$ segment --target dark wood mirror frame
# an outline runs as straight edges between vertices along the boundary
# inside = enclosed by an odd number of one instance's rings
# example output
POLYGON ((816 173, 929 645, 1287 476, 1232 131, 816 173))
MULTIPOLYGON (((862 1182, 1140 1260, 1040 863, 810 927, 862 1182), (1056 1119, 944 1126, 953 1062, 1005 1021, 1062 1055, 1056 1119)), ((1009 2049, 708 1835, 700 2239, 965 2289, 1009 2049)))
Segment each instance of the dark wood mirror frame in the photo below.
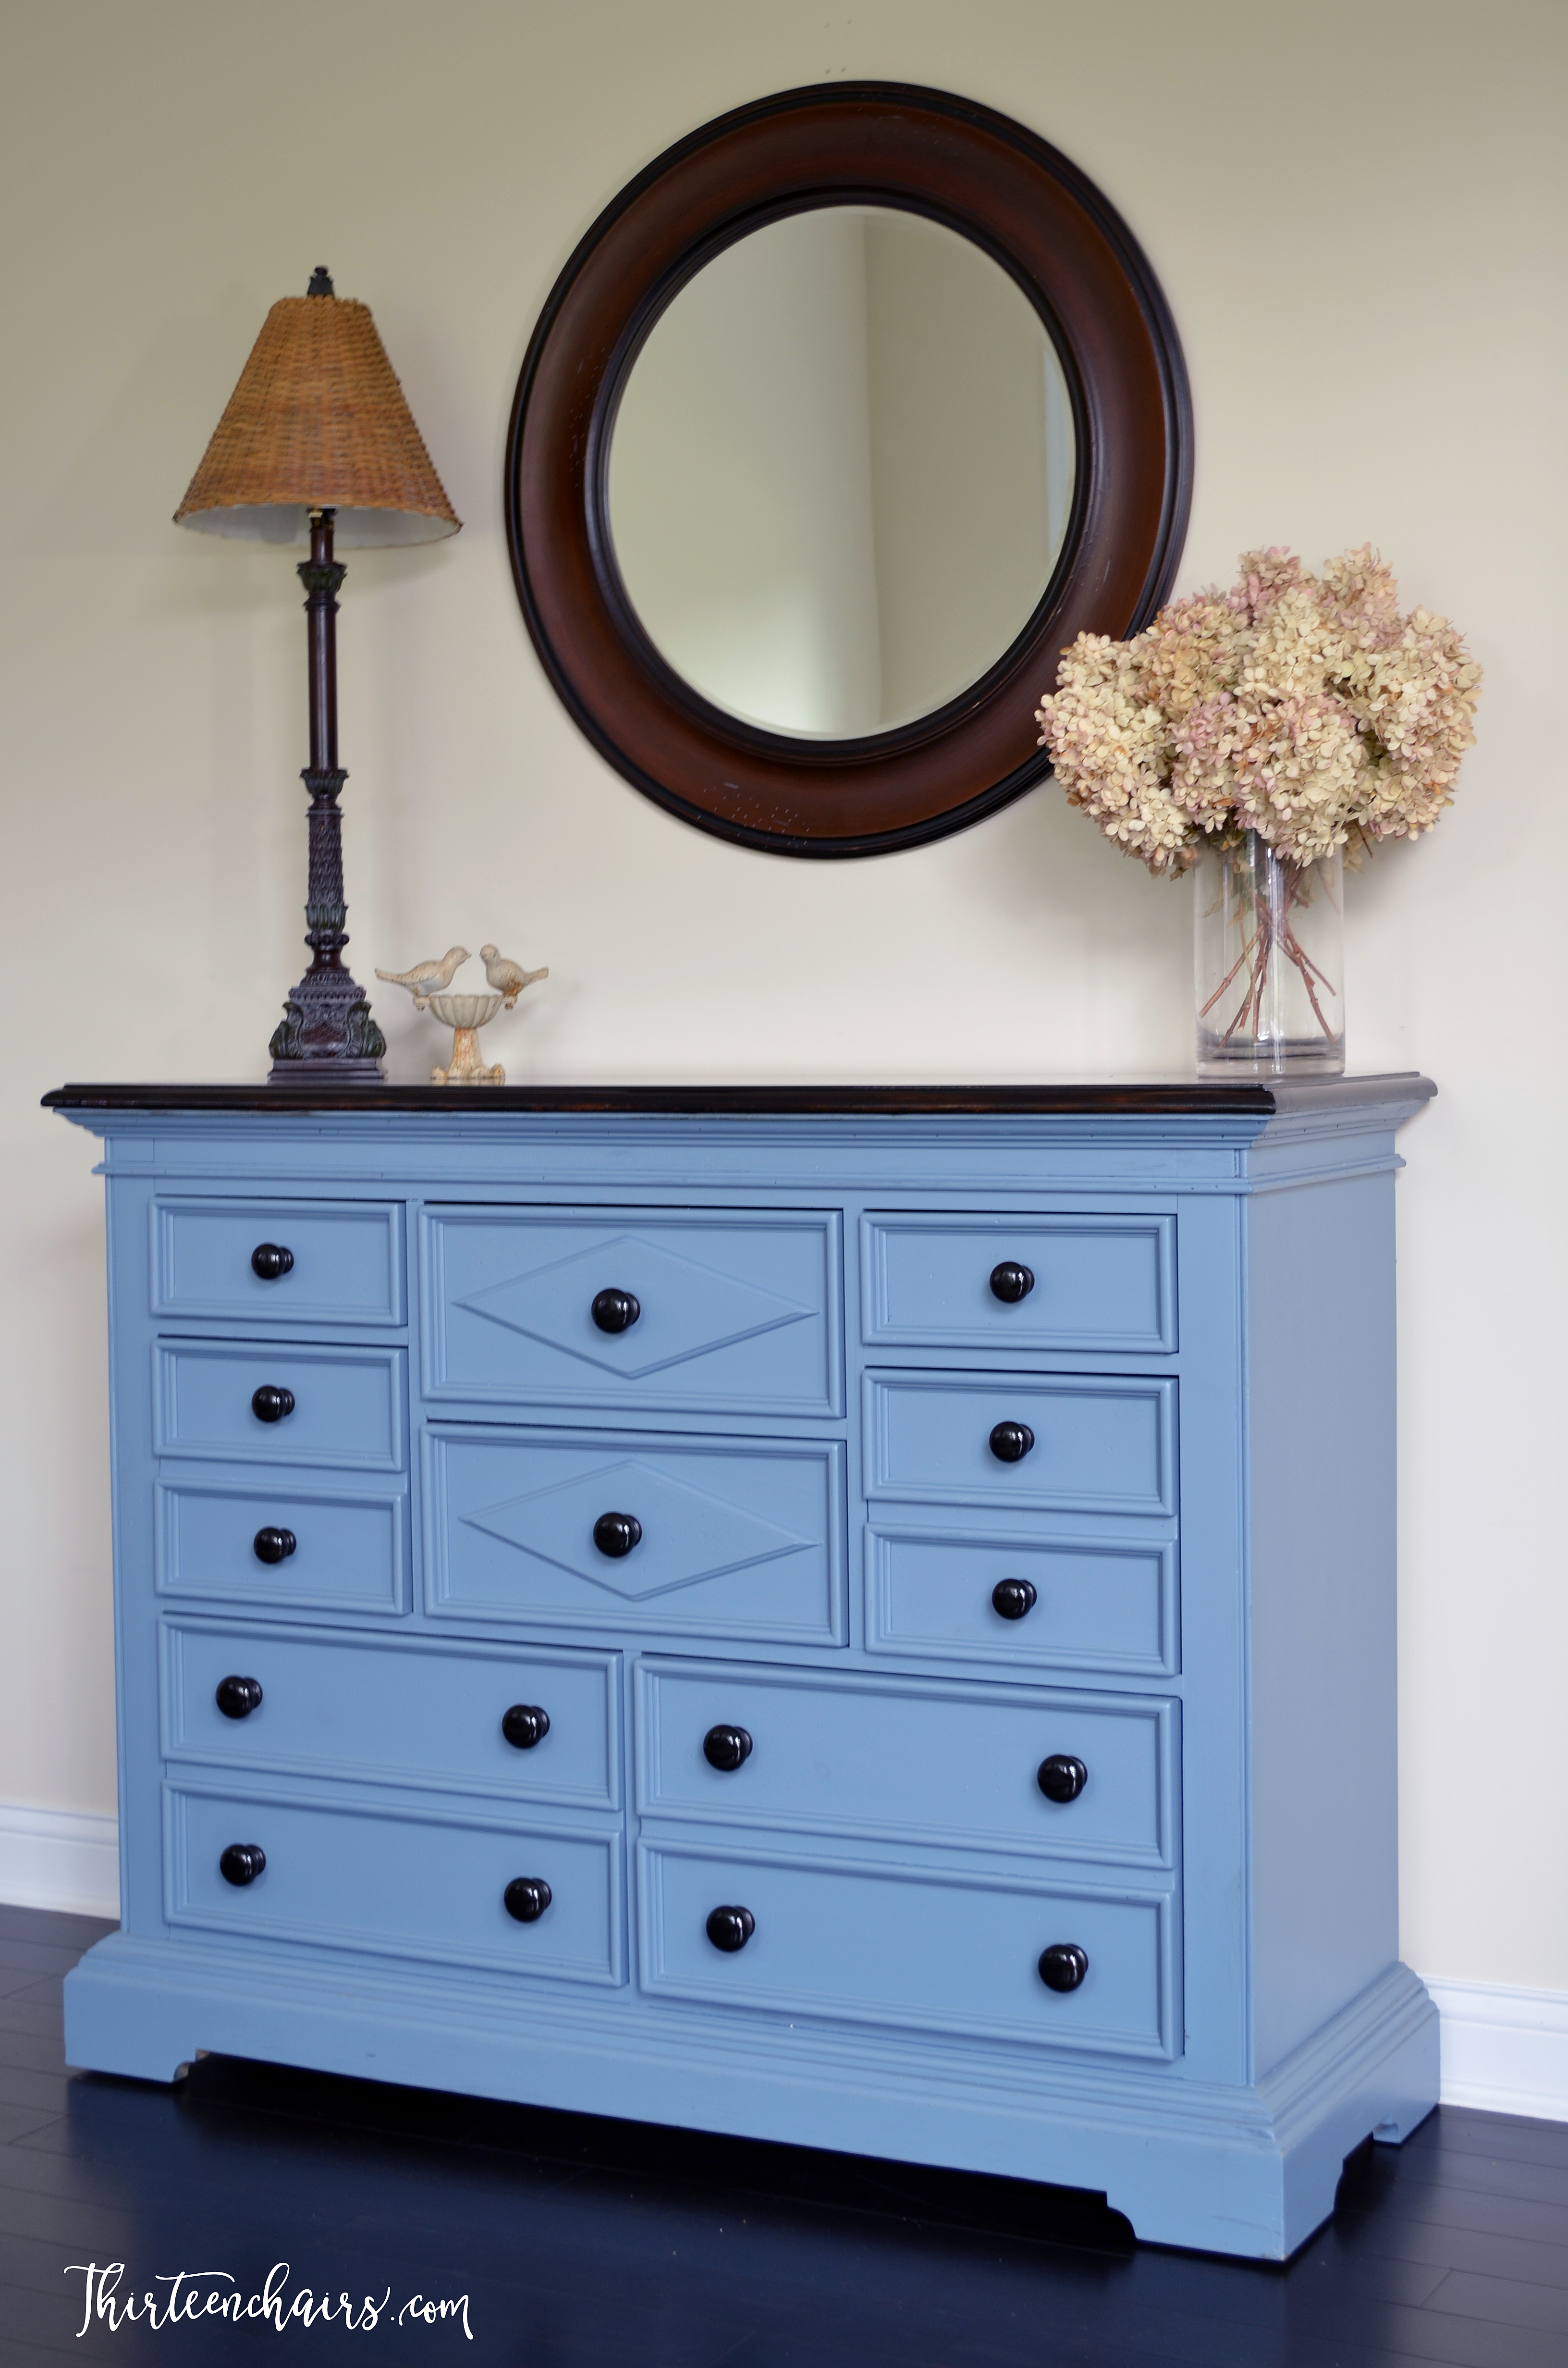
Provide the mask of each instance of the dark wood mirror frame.
POLYGON ((519 379, 506 449, 504 495, 513 570, 528 628, 553 686, 589 740, 636 788, 687 822, 756 848, 807 858, 868 855, 923 844, 994 813, 1049 770, 1032 715, 1062 649, 1084 629, 1119 637, 1142 628, 1166 596, 1179 559, 1189 504, 1193 436, 1185 366, 1169 310, 1137 242, 1103 196, 1064 156, 1021 126, 983 106, 942 92, 889 84, 839 83, 774 95, 714 120, 665 152, 623 189, 588 231, 561 274, 535 329, 519 379), (1063 549, 1043 598, 1021 633, 982 678, 937 712, 871 738, 796 740, 723 714, 671 669, 641 627, 619 577, 607 519, 608 454, 620 393, 650 328, 680 289, 724 246, 785 214, 844 204, 892 206, 925 214, 974 240, 1011 274, 1042 317, 1061 357, 1073 406, 1077 484, 1063 549))

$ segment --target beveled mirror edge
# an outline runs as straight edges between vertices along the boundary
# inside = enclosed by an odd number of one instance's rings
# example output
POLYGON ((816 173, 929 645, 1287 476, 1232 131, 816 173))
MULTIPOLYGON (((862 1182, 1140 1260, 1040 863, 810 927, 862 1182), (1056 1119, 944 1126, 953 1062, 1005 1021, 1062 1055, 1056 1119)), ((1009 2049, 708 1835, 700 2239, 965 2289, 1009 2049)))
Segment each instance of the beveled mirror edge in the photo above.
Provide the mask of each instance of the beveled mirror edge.
MULTIPOLYGON (((900 851, 967 828, 1009 803, 1050 772, 1043 751, 1017 747, 1017 724, 1049 685, 1058 650, 1076 628, 1057 596, 1082 568, 1096 468, 1103 495, 1105 461, 1096 440, 1096 402, 1104 414, 1107 373, 1085 388, 1079 347, 1064 331, 1051 289, 1022 263, 1016 245, 977 233, 948 202, 916 206, 981 243, 1017 279, 1047 323, 1072 391, 1082 456, 1068 541, 1036 615, 987 674, 947 707, 873 740, 805 743, 736 722, 672 674, 634 620, 605 549, 602 509, 605 420, 631 362, 617 360, 629 340, 633 355, 651 324, 734 222, 764 218, 754 201, 710 210, 652 285, 614 315, 614 332, 596 347, 591 409, 572 461, 582 480, 562 537, 528 539, 523 474, 531 404, 561 318, 606 241, 639 203, 669 186, 669 176, 722 142, 798 114, 805 139, 837 109, 870 110, 870 121, 934 116, 1011 151, 1021 173, 1040 176, 1085 218, 1120 275, 1115 298, 1134 307, 1147 347, 1124 370, 1152 373, 1159 387, 1160 495, 1140 535, 1147 552, 1140 594, 1093 630, 1135 632, 1166 598, 1179 564, 1191 497, 1193 445, 1190 394, 1182 350, 1166 299, 1137 239, 1100 189, 1040 135, 977 101, 916 85, 847 81, 771 94, 697 128, 651 161, 609 201, 574 248, 536 322, 519 376, 505 451, 504 504, 513 575, 529 633, 553 689, 592 746, 641 792, 678 818, 743 846, 813 860, 900 851), (598 694, 605 672, 558 648, 551 607, 585 630, 643 716, 608 722, 569 658, 598 694), (860 776, 839 798, 884 810, 875 827, 798 828, 784 809, 822 805, 849 772, 860 776), (952 781, 981 773, 983 786, 931 808, 931 789, 919 781, 922 754, 939 742, 952 781), (709 804, 670 779, 670 751, 703 772, 709 804), (1001 765, 982 753, 1004 712, 1013 754, 1001 765), (887 819, 903 768, 905 802, 926 809, 887 819), (768 810, 762 825, 740 810, 748 804, 768 810)), ((898 183, 868 171, 851 182, 812 181, 812 202, 887 203, 898 183)), ((1087 243, 1071 268, 1106 270, 1087 243)), ((799 210, 775 193, 769 215, 799 210)))

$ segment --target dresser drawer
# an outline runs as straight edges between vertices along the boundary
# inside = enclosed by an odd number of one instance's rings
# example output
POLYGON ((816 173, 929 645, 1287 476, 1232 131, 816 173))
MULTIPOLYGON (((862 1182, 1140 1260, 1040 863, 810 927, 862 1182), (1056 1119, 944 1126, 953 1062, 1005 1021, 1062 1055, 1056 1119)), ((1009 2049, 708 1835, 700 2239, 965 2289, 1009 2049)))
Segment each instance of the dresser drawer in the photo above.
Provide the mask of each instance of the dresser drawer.
POLYGON ((1170 1515, 1176 1509, 1176 1383, 1172 1380, 884 1374, 866 1377, 865 1492, 870 1498, 1039 1509, 1170 1515), (1006 1461, 995 1451, 1008 1425, 1033 1437, 1021 1457, 1006 1461))
POLYGON ((777 2013, 915 2026, 1044 2045, 1154 2056, 1175 2052, 1175 1903, 1172 1895, 775 1852, 739 1841, 733 1849, 644 1842, 638 1850, 641 1981, 649 1992, 777 2013), (1082 1948, 1089 1963, 1080 1987, 1065 1994, 1048 1988, 1038 1970, 1042 1952, 1060 1943, 1082 1948), (706 1920, 718 1907, 744 1907, 755 1922, 750 1939, 732 1952, 712 1944, 706 1920))
POLYGON ((223 1472, 201 1464, 189 1471, 167 1465, 156 1486, 156 1586, 161 1594, 252 1603, 282 1609, 404 1614, 408 1609, 408 1499, 401 1488, 375 1493, 328 1489, 311 1473, 281 1469, 262 1477, 236 1466, 223 1472))
POLYGON ((530 1652, 328 1636, 289 1629, 168 1620, 162 1624, 163 1756, 272 1772, 497 1793, 574 1807, 614 1810, 620 1803, 617 1657, 536 1648, 530 1652), (231 1676, 251 1679, 262 1690, 249 1711, 233 1695, 228 1713, 220 1705, 217 1689, 231 1676), (539 1719, 515 1721, 516 1746, 503 1733, 503 1719, 515 1705, 543 1713, 549 1724, 538 1740, 539 1719))
POLYGON ((880 1519, 865 1531, 867 1651, 906 1656, 993 1661, 1011 1668, 1098 1669, 1120 1675, 1164 1676, 1179 1668, 1176 1547, 1175 1543, 949 1531, 880 1519))
POLYGON ((244 1344, 165 1341, 155 1349, 154 1445, 161 1455, 397 1471, 404 1467, 405 1352, 401 1349, 331 1349, 290 1342, 244 1344), (292 1401, 269 1420, 257 1411, 257 1392, 281 1393, 292 1401))
POLYGON ((423 1389, 427 1401, 553 1407, 561 1405, 696 1408, 835 1417, 843 1413, 841 1219, 837 1213, 740 1211, 587 1212, 578 1209, 433 1207, 425 1213, 423 1238, 423 1389))
POLYGON ((870 1213, 862 1223, 862 1334, 869 1346, 1167 1354, 1176 1348, 1176 1224, 1170 1216, 870 1213))
POLYGON ((290 1325, 323 1323, 401 1326, 405 1320, 403 1207, 334 1202, 163 1199, 153 1204, 153 1314, 158 1318, 290 1325), (282 1252, 282 1258, 262 1256, 262 1274, 251 1263, 257 1253, 282 1252))
POLYGON ((426 1431, 423 1445, 426 1609, 434 1616, 832 1644, 846 1640, 843 1444, 706 1439, 683 1441, 665 1436, 483 1431, 465 1427, 426 1431), (602 1516, 630 1517, 641 1535, 621 1554, 595 1542, 602 1516))
POLYGON ((637 1668, 639 1809, 647 1816, 1055 1853, 1168 1867, 1176 1832, 1177 1705, 1169 1701, 876 1679, 648 1661, 637 1668), (1048 1763, 1056 1784, 1074 1762, 1081 1789, 1067 1801, 1048 1797, 1039 1779, 1048 1763), (733 1760, 737 1733, 751 1746, 738 1766, 713 1767, 704 1752, 708 1736, 733 1760))
POLYGON ((600 1984, 624 1980, 620 1917, 619 1834, 525 1826, 514 1816, 419 1814, 389 1804, 343 1804, 248 1786, 230 1788, 181 1780, 165 1785, 165 1909, 170 1923, 256 1939, 308 1943, 600 1984), (504 1905, 507 1886, 517 1878, 545 1881, 551 1899, 537 1921, 518 1922, 504 1905), (223 1877, 220 1861, 235 1844, 260 1847, 265 1871, 240 1888, 223 1877))

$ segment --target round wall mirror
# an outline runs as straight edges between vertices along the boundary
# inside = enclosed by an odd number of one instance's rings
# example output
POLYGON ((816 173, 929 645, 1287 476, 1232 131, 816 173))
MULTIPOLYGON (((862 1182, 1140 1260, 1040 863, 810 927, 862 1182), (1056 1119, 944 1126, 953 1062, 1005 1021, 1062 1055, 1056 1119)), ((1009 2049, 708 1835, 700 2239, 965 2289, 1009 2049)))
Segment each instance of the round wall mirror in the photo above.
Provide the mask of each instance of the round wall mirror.
POLYGON ((760 101, 692 134, 620 193, 570 258, 536 329, 519 382, 506 455, 505 493, 513 567, 528 627, 555 687, 592 742, 640 790, 700 827, 784 854, 827 856, 884 852, 957 830, 1014 798, 1045 772, 1032 711, 1078 631, 1136 632, 1165 597, 1178 561, 1190 484, 1190 419, 1179 346, 1147 262, 1107 201, 1066 160, 1020 126, 960 98, 892 85, 835 85, 760 101))
POLYGON ((1024 630, 1044 597, 1065 538, 1074 482, 1074 432, 1066 377, 1044 323, 1016 281, 983 249, 941 222, 892 208, 830 207, 786 217, 735 241, 689 280, 653 324, 623 386, 608 451, 608 526, 619 579, 640 624, 672 671, 723 712, 777 733, 823 740, 864 738, 910 723, 942 708, 983 677, 1024 630))

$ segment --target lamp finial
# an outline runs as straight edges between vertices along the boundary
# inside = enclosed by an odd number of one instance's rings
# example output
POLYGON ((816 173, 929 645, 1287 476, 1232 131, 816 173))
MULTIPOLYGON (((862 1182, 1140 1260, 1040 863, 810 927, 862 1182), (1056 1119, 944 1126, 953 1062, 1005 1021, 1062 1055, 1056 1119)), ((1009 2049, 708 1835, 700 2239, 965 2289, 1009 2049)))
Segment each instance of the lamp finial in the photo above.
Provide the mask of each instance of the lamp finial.
POLYGON ((335 292, 334 284, 326 266, 316 266, 313 270, 306 292, 308 296, 333 296, 335 292))

